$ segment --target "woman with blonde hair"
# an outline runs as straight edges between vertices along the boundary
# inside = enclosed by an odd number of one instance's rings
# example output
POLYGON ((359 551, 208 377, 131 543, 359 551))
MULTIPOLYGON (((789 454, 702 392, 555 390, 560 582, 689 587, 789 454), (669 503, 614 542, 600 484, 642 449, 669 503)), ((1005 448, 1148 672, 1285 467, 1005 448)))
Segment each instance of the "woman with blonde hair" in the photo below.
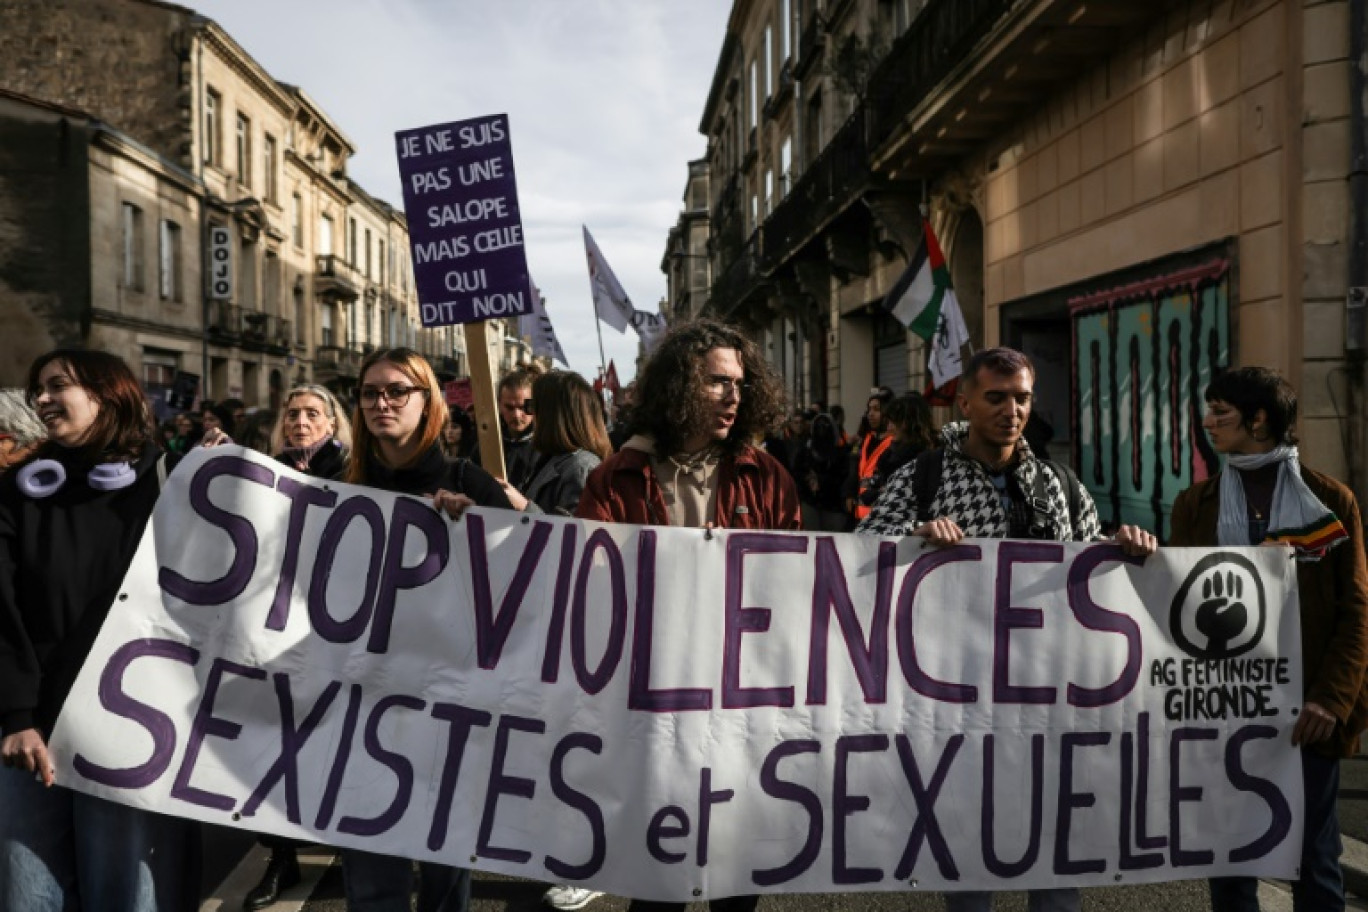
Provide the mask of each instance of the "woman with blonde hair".
POLYGON ((577 374, 566 371, 554 371, 538 377, 533 383, 531 405, 535 419, 532 443, 536 460, 526 492, 520 492, 505 482, 504 489, 515 508, 537 512, 573 516, 588 476, 612 451, 598 398, 587 381, 577 374))
MULTIPOLYGON (((434 507, 456 517, 470 506, 511 508, 496 479, 465 459, 447 460, 439 443, 448 415, 440 385, 427 360, 409 348, 394 348, 374 351, 362 361, 353 450, 344 480, 398 493, 429 496, 434 507)), ((349 910, 407 909, 414 882, 411 860, 346 848, 342 853, 344 882, 349 910)), ((426 861, 419 863, 417 912, 465 912, 469 905, 470 871, 426 861)))

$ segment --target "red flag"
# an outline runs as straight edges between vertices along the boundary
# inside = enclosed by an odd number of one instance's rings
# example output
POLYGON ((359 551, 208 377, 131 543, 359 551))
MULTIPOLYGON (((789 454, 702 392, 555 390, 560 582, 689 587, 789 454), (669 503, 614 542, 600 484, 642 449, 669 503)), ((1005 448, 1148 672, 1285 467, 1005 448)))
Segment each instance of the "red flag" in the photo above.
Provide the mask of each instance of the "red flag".
POLYGON ((928 405, 937 406, 949 406, 953 404, 956 396, 959 377, 955 376, 940 388, 933 387, 932 381, 928 379, 923 395, 928 405))
POLYGON ((602 369, 596 374, 596 377, 592 384, 594 392, 601 394, 604 388, 604 379, 602 369))
POLYGON ((620 391, 620 386, 614 362, 610 359, 603 383, 603 388, 609 392, 616 398, 620 391))

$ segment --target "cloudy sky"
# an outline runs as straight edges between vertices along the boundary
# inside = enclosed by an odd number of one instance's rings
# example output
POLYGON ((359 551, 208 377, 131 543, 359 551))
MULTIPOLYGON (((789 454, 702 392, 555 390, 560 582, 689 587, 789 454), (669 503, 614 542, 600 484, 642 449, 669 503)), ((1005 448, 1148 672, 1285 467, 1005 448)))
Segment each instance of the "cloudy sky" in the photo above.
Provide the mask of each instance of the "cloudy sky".
MULTIPOLYGON (((509 115, 528 259, 572 368, 592 378, 599 359, 581 229, 586 223, 638 310, 655 311, 667 288, 660 266, 667 234, 681 210, 688 161, 703 156, 707 144, 698 129, 732 0, 328 0, 180 0, 220 24, 278 80, 298 85, 317 101, 359 149, 348 170, 371 194, 403 207, 392 135, 399 130, 502 112, 509 115)), ((603 326, 605 353, 628 375, 635 358, 637 337, 603 326)))

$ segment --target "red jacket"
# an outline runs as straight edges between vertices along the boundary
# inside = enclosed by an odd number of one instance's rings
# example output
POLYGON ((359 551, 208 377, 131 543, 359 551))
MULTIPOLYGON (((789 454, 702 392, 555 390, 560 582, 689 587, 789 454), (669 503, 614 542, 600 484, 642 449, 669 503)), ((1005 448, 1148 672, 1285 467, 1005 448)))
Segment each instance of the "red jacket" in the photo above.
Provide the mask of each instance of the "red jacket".
MULTIPOLYGON (((796 487, 789 473, 777 460, 760 450, 747 446, 734 456, 723 456, 717 470, 716 527, 759 530, 801 530, 801 516, 796 487)), ((577 518, 606 522, 664 526, 669 524, 669 512, 648 454, 640 450, 626 448, 610 457, 590 474, 576 513, 577 518)))

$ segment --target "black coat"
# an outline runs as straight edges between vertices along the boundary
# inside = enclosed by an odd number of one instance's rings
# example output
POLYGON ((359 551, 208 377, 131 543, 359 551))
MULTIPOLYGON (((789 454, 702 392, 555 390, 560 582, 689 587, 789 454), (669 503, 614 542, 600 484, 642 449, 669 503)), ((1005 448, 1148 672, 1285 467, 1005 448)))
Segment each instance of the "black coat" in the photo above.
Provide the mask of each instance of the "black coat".
POLYGON ((0 726, 7 734, 35 727, 48 738, 62 705, 114 602, 160 493, 156 464, 160 453, 149 443, 134 466, 138 479, 128 487, 112 491, 97 491, 84 481, 91 465, 80 463, 75 453, 54 446, 52 455, 66 467, 67 481, 61 489, 47 498, 35 499, 23 494, 16 485, 17 468, 0 477, 0 726))
POLYGON ((496 479, 471 461, 462 459, 447 461, 439 444, 435 445, 412 466, 395 471, 371 459, 363 484, 393 492, 418 495, 435 493, 439 489, 467 495, 479 506, 512 509, 511 504, 496 479))
MULTIPOLYGON (((328 442, 319 448, 310 459, 304 473, 312 477, 329 480, 340 480, 346 469, 347 450, 336 438, 330 438, 328 442)), ((282 454, 276 457, 279 462, 295 469, 294 461, 282 454)))

